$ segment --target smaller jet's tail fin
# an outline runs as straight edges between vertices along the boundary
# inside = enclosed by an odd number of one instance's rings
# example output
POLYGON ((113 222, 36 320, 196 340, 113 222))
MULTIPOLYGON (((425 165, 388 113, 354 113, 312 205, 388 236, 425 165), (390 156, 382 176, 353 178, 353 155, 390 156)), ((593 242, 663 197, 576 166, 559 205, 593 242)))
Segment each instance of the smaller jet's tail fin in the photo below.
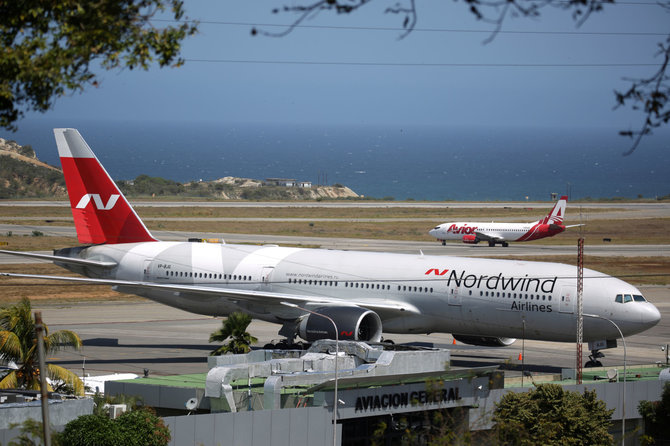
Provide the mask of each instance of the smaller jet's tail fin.
POLYGON ((76 129, 60 129, 53 129, 63 170, 79 242, 85 244, 111 244, 156 241, 140 219, 80 134, 76 129))
POLYGON ((562 225, 564 217, 568 198, 567 196, 561 196, 547 216, 539 221, 543 224, 555 224, 562 225))

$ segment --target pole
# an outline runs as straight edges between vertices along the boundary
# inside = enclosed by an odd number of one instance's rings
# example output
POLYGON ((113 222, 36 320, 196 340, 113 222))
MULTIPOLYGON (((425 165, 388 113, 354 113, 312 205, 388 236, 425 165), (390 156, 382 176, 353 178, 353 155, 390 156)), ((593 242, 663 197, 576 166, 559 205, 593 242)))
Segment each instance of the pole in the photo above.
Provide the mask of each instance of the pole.
POLYGON ((43 427, 44 445, 51 446, 50 431, 49 413, 48 406, 48 391, 46 379, 46 369, 44 349, 44 326, 42 320, 41 312, 35 312, 35 326, 37 341, 39 365, 42 420, 43 427))
POLYGON ((333 412, 333 417, 332 421, 333 427, 333 446, 337 446, 337 418, 338 396, 338 369, 339 347, 339 335, 337 326, 333 319, 325 315, 289 302, 281 302, 281 304, 290 307, 299 309, 324 318, 328 320, 332 323, 335 330, 336 352, 335 351, 334 380, 334 389, 333 412))
POLYGON ((576 351, 576 384, 582 384, 582 365, 583 331, 583 260, 584 240, 581 236, 578 240, 578 264, 577 287, 577 328, 576 351))
POLYGON ((623 380, 622 403, 622 424, 621 445, 625 446, 625 419, 626 417, 625 412, 626 390, 627 364, 627 356, 625 339, 618 325, 613 321, 603 316, 590 314, 584 314, 584 316, 594 318, 602 319, 607 321, 614 325, 621 337, 624 349, 624 375, 623 380))
POLYGON ((522 316, 522 358, 521 356, 522 362, 522 368, 521 385, 522 389, 524 386, 525 364, 525 328, 526 324, 525 321, 525 317, 522 316))

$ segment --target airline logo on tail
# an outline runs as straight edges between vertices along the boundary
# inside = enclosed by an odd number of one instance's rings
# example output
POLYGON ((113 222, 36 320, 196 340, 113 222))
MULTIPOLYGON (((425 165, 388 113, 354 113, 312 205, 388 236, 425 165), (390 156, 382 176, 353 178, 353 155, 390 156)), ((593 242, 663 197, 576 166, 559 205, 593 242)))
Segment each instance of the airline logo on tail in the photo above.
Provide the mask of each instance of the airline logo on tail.
POLYGON ((113 208, 120 196, 121 195, 116 194, 112 194, 109 199, 106 205, 103 202, 99 194, 85 194, 79 201, 75 208, 80 209, 84 209, 92 199, 97 210, 110 210, 113 208))
POLYGON ((54 129, 54 132, 68 192, 75 226, 80 243, 88 244, 117 243, 130 243, 156 241, 145 226, 77 130, 73 129, 54 129))

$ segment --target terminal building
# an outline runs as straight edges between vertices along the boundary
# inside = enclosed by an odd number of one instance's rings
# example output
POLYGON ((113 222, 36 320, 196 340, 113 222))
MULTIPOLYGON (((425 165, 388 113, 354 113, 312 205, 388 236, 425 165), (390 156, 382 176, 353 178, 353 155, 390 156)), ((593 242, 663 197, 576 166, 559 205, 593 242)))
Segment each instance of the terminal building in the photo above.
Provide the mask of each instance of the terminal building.
POLYGON ((585 371, 583 384, 574 384, 574 369, 565 369, 562 375, 506 377, 497 366, 450 369, 450 352, 444 349, 418 348, 347 341, 322 340, 313 343, 308 350, 256 350, 248 354, 209 357, 207 374, 144 378, 106 383, 106 393, 140 396, 146 405, 154 407, 172 431, 172 444, 292 445, 368 445, 373 437, 377 444, 398 444, 411 435, 413 444, 422 444, 423 436, 436 429, 433 420, 437 410, 450 432, 470 432, 473 444, 485 444, 496 402, 508 391, 525 391, 534 384, 551 381, 563 384, 567 390, 594 389, 609 409, 615 409, 611 432, 619 443, 624 412, 627 444, 635 444, 643 429, 637 406, 641 400, 659 400, 662 392, 661 367, 657 365, 628 369, 625 397, 619 377, 623 370, 596 368, 585 371))

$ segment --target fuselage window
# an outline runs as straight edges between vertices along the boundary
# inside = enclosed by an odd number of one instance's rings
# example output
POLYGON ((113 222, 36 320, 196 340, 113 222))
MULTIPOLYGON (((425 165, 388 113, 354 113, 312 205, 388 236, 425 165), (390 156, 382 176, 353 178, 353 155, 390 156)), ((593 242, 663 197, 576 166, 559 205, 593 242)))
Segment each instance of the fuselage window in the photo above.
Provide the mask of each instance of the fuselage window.
POLYGON ((432 293, 433 293, 433 289, 431 286, 430 291, 432 293))
POLYGON ((355 287, 358 288, 359 286, 359 284, 357 283, 355 283, 355 287))
MULTIPOLYGON (((469 295, 472 295, 472 290, 469 290, 469 295)), ((431 291, 432 293, 432 289, 431 287, 431 291)))
POLYGON ((480 290, 480 297, 483 296, 483 291, 480 290))

